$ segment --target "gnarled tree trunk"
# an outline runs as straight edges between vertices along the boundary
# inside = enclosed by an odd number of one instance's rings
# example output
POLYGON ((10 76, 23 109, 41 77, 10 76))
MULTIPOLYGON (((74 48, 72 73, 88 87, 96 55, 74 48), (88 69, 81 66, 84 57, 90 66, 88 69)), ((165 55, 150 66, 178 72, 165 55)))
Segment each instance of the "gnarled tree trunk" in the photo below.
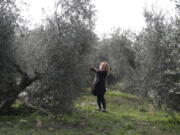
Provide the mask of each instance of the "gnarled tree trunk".
POLYGON ((32 78, 31 78, 26 74, 28 73, 23 72, 19 66, 18 65, 14 65, 18 73, 19 72, 22 76, 22 82, 21 80, 20 84, 15 84, 10 86, 10 89, 8 93, 7 92, 7 97, 2 105, 0 109, 0 114, 6 114, 10 113, 12 104, 14 103, 20 93, 24 91, 26 87, 27 87, 33 83, 35 81, 39 79, 40 79, 41 75, 42 74, 36 73, 35 76, 32 78))

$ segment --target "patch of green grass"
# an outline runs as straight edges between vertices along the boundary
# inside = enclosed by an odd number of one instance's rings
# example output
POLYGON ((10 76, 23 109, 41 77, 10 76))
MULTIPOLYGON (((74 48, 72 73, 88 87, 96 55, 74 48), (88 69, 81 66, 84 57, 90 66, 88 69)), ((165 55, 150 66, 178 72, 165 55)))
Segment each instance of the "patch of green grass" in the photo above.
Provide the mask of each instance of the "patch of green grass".
MULTIPOLYGON (((121 92, 113 91, 108 91, 106 95, 108 109, 108 113, 95 112, 95 105, 90 103, 97 100, 96 99, 95 97, 86 98, 82 98, 81 103, 77 107, 86 111, 90 113, 88 117, 94 120, 93 123, 97 125, 95 126, 101 125, 101 123, 109 123, 109 126, 113 129, 111 133, 112 135, 117 134, 146 134, 148 135, 153 134, 157 135, 166 134, 170 134, 172 128, 175 129, 174 132, 175 135, 178 134, 179 131, 177 127, 180 127, 178 124, 174 124, 172 121, 172 117, 170 116, 165 112, 161 111, 157 111, 153 108, 151 104, 147 102, 143 103, 144 100, 139 99, 138 97, 133 95, 121 92), (114 129, 112 126, 119 127, 119 129, 114 129), (166 131, 163 130, 164 125, 166 125, 166 131), (145 109, 145 111, 141 111, 142 109, 142 105, 145 109)), ((176 117, 179 121, 180 119, 180 113, 176 113, 176 117)))
POLYGON ((138 98, 137 96, 130 94, 118 91, 113 91, 111 90, 107 92, 107 94, 108 96, 113 98, 113 96, 121 97, 122 98, 126 98, 132 100, 130 99, 135 100, 139 99, 138 98))
POLYGON ((14 104, 11 106, 14 108, 18 108, 22 106, 22 102, 20 100, 16 100, 14 104))
MULTIPOLYGON (((124 135, 172 135, 179 135, 180 131, 180 124, 174 122, 171 116, 167 113, 163 111, 156 111, 149 102, 142 100, 136 96, 129 94, 121 92, 115 91, 109 91, 106 93, 107 109, 108 112, 104 113, 96 110, 96 97, 91 95, 86 91, 84 95, 78 99, 75 103, 75 109, 71 114, 58 117, 52 115, 42 116, 35 112, 27 113, 23 115, 5 116, 0 116, 0 135, 62 135, 124 135)), ((175 116, 178 121, 180 121, 180 113, 175 113, 175 116)))

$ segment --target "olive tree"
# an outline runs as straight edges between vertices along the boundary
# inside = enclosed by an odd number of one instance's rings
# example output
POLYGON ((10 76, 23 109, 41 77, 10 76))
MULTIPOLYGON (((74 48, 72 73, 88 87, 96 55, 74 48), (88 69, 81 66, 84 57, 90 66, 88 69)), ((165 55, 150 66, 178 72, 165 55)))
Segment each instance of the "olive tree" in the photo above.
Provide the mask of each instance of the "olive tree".
POLYGON ((19 63, 18 59, 16 59, 16 46, 15 44, 16 32, 19 26, 19 11, 17 7, 16 6, 15 1, 10 0, 6 1, 7 0, 1 0, 0 3, 0 72, 0 113, 2 114, 9 113, 11 109, 11 106, 17 98, 20 93, 28 86, 33 82, 38 79, 39 79, 39 74, 34 76, 35 77, 30 77, 22 68, 18 63, 19 63))
POLYGON ((175 29, 175 25, 174 21, 168 22, 165 18, 165 14, 164 16, 161 12, 159 13, 154 13, 146 10, 144 15, 146 20, 147 25, 141 33, 137 36, 135 45, 136 53, 136 59, 138 64, 137 75, 133 78, 137 79, 135 82, 138 89, 136 89, 141 95, 143 97, 148 97, 150 96, 156 99, 156 103, 159 107, 164 103, 168 104, 172 106, 173 105, 171 101, 175 99, 170 98, 171 96, 171 90, 175 88, 175 81, 173 75, 170 75, 169 72, 176 72, 178 67, 177 66, 175 57, 177 56, 177 49, 175 29))
POLYGON ((49 111, 56 113, 62 112, 60 113, 69 112, 72 108, 74 99, 78 97, 82 90, 86 85, 87 76, 88 72, 88 54, 95 39, 95 35, 92 30, 93 30, 94 21, 93 23, 94 10, 90 0, 61 0, 56 3, 55 13, 51 17, 47 18, 46 25, 41 28, 35 32, 31 33, 39 36, 39 38, 35 38, 38 36, 32 36, 31 40, 34 44, 37 40, 38 45, 37 46, 41 46, 42 53, 38 54, 39 50, 35 46, 32 51, 38 55, 34 56, 39 59, 35 60, 36 69, 42 71, 44 74, 43 79, 39 82, 35 83, 33 87, 26 91, 29 93, 29 102, 44 108, 49 111), (37 56, 41 54, 41 57, 37 56))

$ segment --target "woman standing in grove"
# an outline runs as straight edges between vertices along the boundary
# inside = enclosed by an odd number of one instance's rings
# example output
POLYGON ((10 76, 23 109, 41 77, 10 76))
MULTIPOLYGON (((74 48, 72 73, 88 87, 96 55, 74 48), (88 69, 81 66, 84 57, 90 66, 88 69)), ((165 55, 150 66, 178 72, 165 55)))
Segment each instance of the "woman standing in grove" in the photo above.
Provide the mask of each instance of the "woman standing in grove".
POLYGON ((106 88, 105 84, 106 82, 106 78, 107 74, 110 69, 109 64, 106 62, 101 62, 99 66, 99 69, 92 67, 91 66, 91 70, 95 72, 96 74, 93 85, 92 90, 93 95, 96 96, 97 96, 97 101, 99 110, 105 112, 106 112, 106 102, 104 96, 104 95, 106 92, 106 88))

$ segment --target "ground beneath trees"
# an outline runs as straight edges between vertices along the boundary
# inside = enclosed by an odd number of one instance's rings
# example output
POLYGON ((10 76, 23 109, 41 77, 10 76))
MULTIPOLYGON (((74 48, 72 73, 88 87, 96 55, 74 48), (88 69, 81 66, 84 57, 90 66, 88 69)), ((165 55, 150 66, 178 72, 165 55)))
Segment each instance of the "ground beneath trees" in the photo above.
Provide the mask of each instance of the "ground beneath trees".
POLYGON ((27 112, 21 113, 17 115, 5 116, 0 116, 0 135, 180 135, 180 113, 175 113, 174 118, 173 118, 166 112, 162 110, 157 111, 150 102, 146 101, 140 99, 136 96, 120 92, 112 91, 109 90, 106 95, 107 103, 107 113, 96 111, 96 97, 89 95, 89 92, 85 91, 81 98, 78 99, 75 104, 75 109, 72 114, 61 116, 45 115, 41 115, 35 111, 31 112, 27 112))

